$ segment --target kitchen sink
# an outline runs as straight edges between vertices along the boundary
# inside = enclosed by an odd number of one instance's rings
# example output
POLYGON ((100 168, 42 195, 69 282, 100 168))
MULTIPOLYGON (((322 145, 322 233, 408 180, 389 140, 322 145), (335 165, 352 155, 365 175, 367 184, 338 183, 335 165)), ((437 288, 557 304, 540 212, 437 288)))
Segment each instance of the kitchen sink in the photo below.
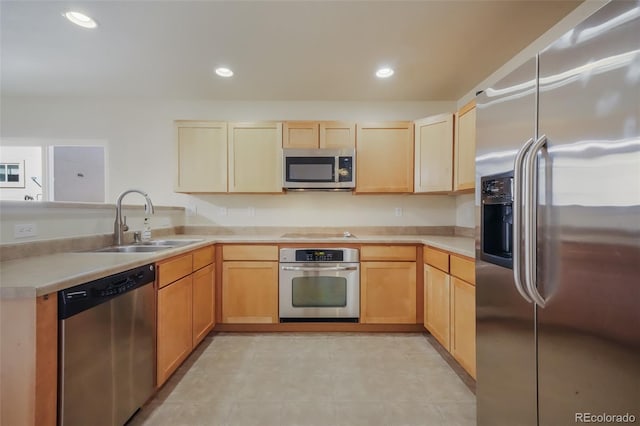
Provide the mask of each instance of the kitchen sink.
POLYGON ((157 240, 144 241, 136 245, 147 246, 167 246, 178 247, 199 242, 203 241, 203 239, 161 239, 157 240))
POLYGON ((92 252, 121 253, 135 253, 154 252, 158 251, 172 248, 177 247, 170 245, 125 245, 121 246, 113 246, 95 250, 92 250, 92 252))
POLYGON ((161 240, 152 240, 134 244, 117 246, 112 246, 95 250, 91 250, 91 252, 116 253, 141 253, 154 252, 183 246, 203 241, 203 239, 165 239, 161 240))

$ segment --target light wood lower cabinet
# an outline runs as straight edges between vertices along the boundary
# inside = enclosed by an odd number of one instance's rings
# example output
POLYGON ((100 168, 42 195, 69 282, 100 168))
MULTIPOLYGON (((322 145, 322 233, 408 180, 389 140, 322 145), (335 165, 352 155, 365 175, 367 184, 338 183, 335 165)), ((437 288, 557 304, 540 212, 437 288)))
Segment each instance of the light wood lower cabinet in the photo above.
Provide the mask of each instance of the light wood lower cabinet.
POLYGON ((273 261, 224 261, 223 265, 222 278, 222 323, 278 323, 278 313, 278 263, 273 261))
POLYGON ((476 378, 476 350, 475 269, 474 259, 451 254, 425 246, 424 253, 424 326, 453 356, 472 377, 476 378))
POLYGON ((416 262, 361 262, 361 323, 385 323, 390 324, 397 323, 416 324, 416 262))
POLYGON ((475 286, 455 277, 451 277, 451 353, 454 357, 469 373, 472 377, 476 378, 476 333, 475 300, 475 286))
POLYGON ((424 315, 424 325, 437 340, 448 350, 450 350, 450 276, 446 273, 430 265, 425 265, 424 276, 424 300, 425 304, 424 315))
POLYGON ((189 355, 215 325, 215 308, 214 261, 215 249, 212 245, 160 262, 157 267, 157 386, 161 386, 189 355))
POLYGON ((215 312, 214 295, 215 291, 214 282, 214 265, 211 264, 193 273, 193 294, 192 298, 193 302, 192 315, 192 338, 194 347, 202 341, 207 334, 215 325, 215 312))
POLYGON ((158 290, 157 357, 157 385, 163 384, 167 379, 189 355, 193 347, 192 332, 192 315, 193 295, 192 276, 190 275, 158 290))

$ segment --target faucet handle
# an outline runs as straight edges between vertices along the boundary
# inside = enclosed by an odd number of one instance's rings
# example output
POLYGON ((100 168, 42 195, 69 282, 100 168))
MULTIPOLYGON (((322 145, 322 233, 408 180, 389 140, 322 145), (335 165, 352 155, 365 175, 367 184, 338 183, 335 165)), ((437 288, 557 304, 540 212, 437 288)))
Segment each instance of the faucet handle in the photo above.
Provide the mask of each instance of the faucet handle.
POLYGON ((123 231, 128 231, 129 229, 129 228, 126 222, 126 216, 123 216, 122 232, 123 231))

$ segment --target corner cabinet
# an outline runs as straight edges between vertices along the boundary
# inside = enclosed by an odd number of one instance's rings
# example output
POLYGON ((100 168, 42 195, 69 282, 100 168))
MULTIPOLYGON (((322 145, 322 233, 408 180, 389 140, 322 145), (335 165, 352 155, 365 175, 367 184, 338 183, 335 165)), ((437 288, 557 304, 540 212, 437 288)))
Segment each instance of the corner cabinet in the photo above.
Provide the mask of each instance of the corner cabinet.
POLYGON ((415 193, 438 192, 448 192, 452 191, 453 172, 454 115, 451 113, 447 113, 415 121, 415 176, 414 189, 415 193))
POLYGON ((414 127, 413 122, 380 122, 378 123, 357 123, 356 128, 356 193, 412 193, 414 188, 414 127))
POLYGON ((227 124, 223 122, 193 121, 175 121, 176 143, 175 153, 177 161, 174 190, 178 192, 194 193, 203 192, 227 192, 227 124))
POLYGON ((327 149, 343 149, 355 147, 355 124, 350 122, 330 121, 323 122, 309 121, 290 121, 284 123, 283 130, 283 148, 308 149, 314 149, 318 148, 327 149))
POLYGON ((225 245, 222 249, 223 264, 222 269, 222 322, 227 324, 240 323, 278 323, 278 246, 260 245, 225 245))
POLYGON ((250 123, 229 123, 228 130, 229 179, 228 190, 235 193, 282 193, 282 122, 252 122, 250 123))
POLYGON ((161 386, 182 363, 215 325, 214 298, 214 246, 212 245, 157 263, 157 387, 161 386))
POLYGON ((416 324, 416 246, 362 246, 360 255, 361 261, 361 312, 360 323, 407 324, 416 324))
POLYGON ((476 136, 476 104, 473 100, 458 111, 457 116, 457 127, 455 143, 454 185, 454 191, 472 191, 475 187, 475 158, 476 136))

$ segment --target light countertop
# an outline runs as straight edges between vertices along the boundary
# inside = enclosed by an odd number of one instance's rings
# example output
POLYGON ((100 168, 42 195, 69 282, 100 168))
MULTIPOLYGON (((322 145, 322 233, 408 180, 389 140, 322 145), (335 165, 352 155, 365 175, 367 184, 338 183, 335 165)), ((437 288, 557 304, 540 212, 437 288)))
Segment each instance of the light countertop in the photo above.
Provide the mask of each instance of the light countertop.
POLYGON ((231 243, 308 244, 327 243, 370 244, 374 243, 385 244, 422 244, 472 258, 475 256, 474 239, 465 237, 416 235, 359 235, 355 238, 283 238, 279 235, 193 235, 189 234, 161 238, 172 238, 202 239, 203 241, 179 247, 148 253, 96 253, 92 252, 72 253, 63 253, 5 261, 0 263, 0 289, 2 297, 30 297, 44 295, 130 269, 181 254, 214 243, 231 243))

